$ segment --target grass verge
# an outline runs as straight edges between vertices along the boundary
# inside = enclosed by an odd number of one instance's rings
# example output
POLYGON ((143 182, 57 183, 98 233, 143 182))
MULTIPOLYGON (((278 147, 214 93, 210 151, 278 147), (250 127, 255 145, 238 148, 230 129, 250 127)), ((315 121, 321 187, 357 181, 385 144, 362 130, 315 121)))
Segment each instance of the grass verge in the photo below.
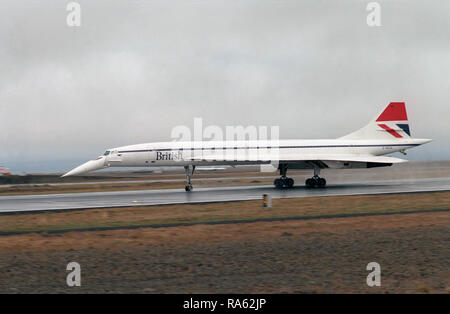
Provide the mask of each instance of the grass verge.
POLYGON ((262 208, 262 201, 247 201, 200 204, 184 204, 176 205, 94 209, 52 213, 42 213, 36 214, 24 213, 2 216, 0 222, 0 232, 42 232, 52 230, 115 228, 129 226, 154 225, 193 223, 212 223, 222 221, 238 221, 257 219, 261 220, 279 219, 291 217, 318 217, 332 215, 378 214, 383 213, 446 210, 450 210, 450 192, 378 195, 314 197, 285 199, 273 199, 273 208, 262 208))

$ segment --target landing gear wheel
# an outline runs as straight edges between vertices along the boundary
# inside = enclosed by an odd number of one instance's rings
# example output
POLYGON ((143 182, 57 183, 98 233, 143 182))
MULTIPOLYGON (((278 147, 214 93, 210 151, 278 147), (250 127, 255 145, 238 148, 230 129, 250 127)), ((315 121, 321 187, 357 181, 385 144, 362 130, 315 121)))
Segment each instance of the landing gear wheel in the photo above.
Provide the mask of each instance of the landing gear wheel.
POLYGON ((188 192, 189 192, 193 189, 192 185, 186 185, 185 187, 185 191, 188 192))
POLYGON ((309 188, 314 188, 316 185, 316 180, 315 180, 312 178, 308 178, 305 182, 306 187, 309 188))
POLYGON ((288 188, 292 188, 294 184, 294 180, 291 178, 281 178, 279 179, 275 179, 274 182, 274 186, 277 188, 281 188, 285 187, 288 188))
POLYGON ((277 188, 282 188, 283 186, 283 180, 281 179, 275 179, 274 182, 274 186, 277 188))
POLYGON ((317 185, 318 187, 323 188, 326 186, 326 180, 323 178, 319 178, 317 181, 318 184, 317 185))
POLYGON ((292 188, 294 184, 294 180, 292 178, 288 178, 285 180, 285 184, 288 188, 292 188))
POLYGON ((318 177, 314 177, 312 178, 308 178, 305 182, 306 187, 309 188, 313 188, 317 187, 320 188, 324 188, 326 185, 326 180, 323 178, 318 177))

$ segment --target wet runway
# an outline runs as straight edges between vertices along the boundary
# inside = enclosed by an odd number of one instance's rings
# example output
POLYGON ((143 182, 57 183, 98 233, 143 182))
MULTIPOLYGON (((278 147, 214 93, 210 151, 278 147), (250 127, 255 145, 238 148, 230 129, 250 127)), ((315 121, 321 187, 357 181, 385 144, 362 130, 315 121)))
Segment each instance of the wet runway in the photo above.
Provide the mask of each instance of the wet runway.
POLYGON ((0 213, 51 210, 76 209, 149 205, 175 204, 182 203, 194 203, 262 199, 263 194, 268 193, 274 198, 289 198, 298 197, 321 196, 354 195, 396 193, 442 191, 450 190, 450 178, 436 178, 432 179, 378 181, 372 182, 356 182, 337 184, 331 184, 324 189, 307 189, 302 186, 295 187, 291 189, 278 190, 271 186, 252 186, 232 187, 198 188, 189 193, 181 189, 172 189, 137 191, 103 192, 59 194, 39 195, 7 196, 0 197, 0 213))

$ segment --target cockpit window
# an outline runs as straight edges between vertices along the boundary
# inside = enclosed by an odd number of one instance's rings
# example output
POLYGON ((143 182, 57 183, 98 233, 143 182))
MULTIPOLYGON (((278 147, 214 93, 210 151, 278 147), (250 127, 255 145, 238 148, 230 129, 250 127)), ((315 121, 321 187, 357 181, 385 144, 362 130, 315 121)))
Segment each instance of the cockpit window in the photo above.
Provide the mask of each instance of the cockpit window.
POLYGON ((107 151, 102 155, 106 156, 110 154, 110 151, 107 151))

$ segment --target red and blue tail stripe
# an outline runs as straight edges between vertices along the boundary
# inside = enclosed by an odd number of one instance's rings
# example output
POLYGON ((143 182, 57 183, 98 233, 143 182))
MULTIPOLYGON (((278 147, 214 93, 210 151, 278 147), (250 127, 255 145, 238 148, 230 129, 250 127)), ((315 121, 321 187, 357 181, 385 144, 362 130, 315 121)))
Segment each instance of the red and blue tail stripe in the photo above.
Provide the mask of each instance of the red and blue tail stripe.
POLYGON ((404 123, 394 123, 399 129, 395 130, 385 123, 378 123, 378 126, 386 131, 393 136, 397 138, 404 138, 401 134, 397 132, 403 130, 410 137, 410 132, 406 110, 405 103, 403 102, 391 102, 381 114, 377 119, 376 122, 399 122, 401 121, 404 123), (403 121, 407 121, 405 123, 403 121))

